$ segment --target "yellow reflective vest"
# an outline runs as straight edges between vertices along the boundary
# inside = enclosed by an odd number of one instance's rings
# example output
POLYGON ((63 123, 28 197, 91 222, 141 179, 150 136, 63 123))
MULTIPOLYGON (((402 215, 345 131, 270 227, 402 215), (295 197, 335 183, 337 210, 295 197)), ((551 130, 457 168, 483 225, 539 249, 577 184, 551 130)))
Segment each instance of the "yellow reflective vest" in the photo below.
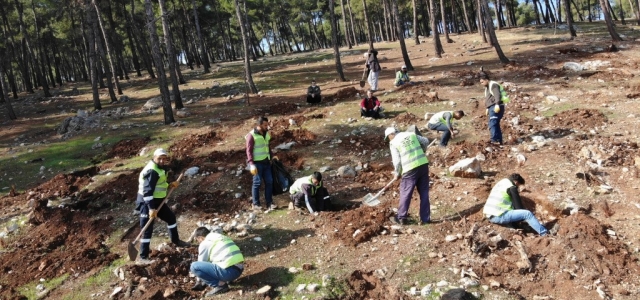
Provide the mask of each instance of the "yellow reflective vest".
POLYGON ((444 119, 444 114, 446 113, 450 113, 452 117, 451 123, 453 124, 453 111, 441 111, 443 112, 439 112, 433 115, 428 122, 430 124, 436 124, 440 123, 446 125, 447 123, 445 117, 444 119))
POLYGON ((313 184, 311 175, 297 179, 290 188, 290 194, 294 194, 303 192, 302 187, 303 184, 310 184, 312 188, 311 189, 311 196, 315 195, 316 191, 318 188, 322 187, 322 180, 317 186, 313 184))
POLYGON ((490 216, 500 216, 506 212, 512 209, 512 201, 506 190, 515 185, 507 178, 501 180, 495 185, 491 191, 483 209, 483 214, 490 216))
POLYGON ((252 135, 254 140, 253 155, 253 161, 261 161, 266 159, 270 159, 269 150, 269 142, 271 138, 268 131, 264 137, 260 134, 255 132, 255 130, 251 130, 250 134, 252 135))
POLYGON ((507 94, 502 85, 494 81, 490 81, 489 84, 485 90, 485 97, 486 97, 490 94, 495 97, 497 96, 492 94, 492 88, 494 84, 499 86, 500 94, 500 102, 501 100, 503 104, 509 103, 510 99, 507 94))
POLYGON ((205 242, 212 243, 208 250, 209 251, 208 256, 209 262, 217 265, 225 269, 234 265, 244 262, 244 258, 239 248, 232 239, 224 235, 216 233, 210 233, 205 238, 205 242))
MULTIPOLYGON (((168 185, 166 173, 163 169, 159 168, 157 164, 153 161, 150 161, 142 170, 139 176, 139 186, 138 193, 144 196, 144 176, 149 172, 153 170, 160 176, 156 184, 153 194, 153 198, 166 198, 168 185)), ((143 199, 147 201, 152 199, 143 199)))
POLYGON ((395 149, 399 152, 400 156, 402 170, 402 174, 416 168, 429 162, 417 138, 415 133, 407 132, 399 132, 390 143, 390 147, 395 149))

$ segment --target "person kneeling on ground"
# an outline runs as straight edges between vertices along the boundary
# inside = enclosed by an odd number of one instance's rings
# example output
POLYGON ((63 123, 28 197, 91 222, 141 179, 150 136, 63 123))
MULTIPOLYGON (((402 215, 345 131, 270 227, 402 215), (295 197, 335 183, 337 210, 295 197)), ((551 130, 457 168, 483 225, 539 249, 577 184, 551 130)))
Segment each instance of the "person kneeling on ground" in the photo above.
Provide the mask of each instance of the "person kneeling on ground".
POLYGON ((194 274, 199 280, 192 288, 192 290, 199 291, 204 290, 205 284, 213 288, 213 289, 205 294, 205 297, 209 297, 229 291, 228 283, 240 277, 244 269, 244 258, 237 245, 228 237, 222 234, 221 228, 213 232, 205 227, 198 227, 194 233, 194 239, 199 243, 198 254, 198 261, 192 263, 190 267, 190 272, 194 274))
POLYGON ((377 97, 373 96, 373 93, 370 89, 367 93, 367 97, 363 99, 360 104, 361 112, 361 117, 371 117, 375 119, 381 118, 381 111, 380 102, 377 97))
POLYGON ((483 213, 487 219, 492 223, 506 225, 521 221, 526 221, 532 229, 542 236, 548 235, 548 231, 536 218, 529 210, 524 209, 518 191, 518 187, 525 184, 525 180, 519 174, 514 173, 507 178, 500 180, 492 189, 483 209, 483 213))
POLYGON ((428 122, 428 129, 443 132, 440 143, 440 146, 443 147, 447 146, 449 140, 455 136, 453 125, 452 118, 458 120, 464 116, 464 112, 461 110, 453 112, 454 111, 445 111, 439 112, 433 115, 428 122))
POLYGON ((307 103, 311 103, 312 104, 321 102, 321 92, 320 87, 316 85, 316 81, 312 80, 311 84, 308 88, 307 93, 307 103))
POLYGON ((394 83, 395 86, 397 87, 403 85, 407 83, 411 83, 410 80, 410 78, 407 71, 407 68, 404 64, 401 68, 401 70, 396 73, 396 77, 394 83))
POLYGON ((330 209, 330 197, 326 188, 323 187, 322 176, 321 172, 315 172, 311 175, 297 179, 290 188, 290 196, 291 200, 295 206, 301 208, 303 199, 309 212, 316 215, 318 211, 325 211, 330 209), (314 210, 314 206, 311 202, 312 197, 314 199, 316 210, 314 210))

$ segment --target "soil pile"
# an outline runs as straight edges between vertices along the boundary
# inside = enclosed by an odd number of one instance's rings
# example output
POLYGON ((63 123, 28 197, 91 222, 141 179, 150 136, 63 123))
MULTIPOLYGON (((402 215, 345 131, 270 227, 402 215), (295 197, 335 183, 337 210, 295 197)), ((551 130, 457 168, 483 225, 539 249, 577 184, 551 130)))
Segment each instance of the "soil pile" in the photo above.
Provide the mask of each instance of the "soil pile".
POLYGON ((214 163, 235 164, 239 164, 243 163, 246 159, 246 154, 245 150, 232 150, 228 151, 214 151, 210 153, 207 157, 207 161, 214 163))
POLYGON ((294 103, 284 102, 280 103, 279 103, 263 108, 258 109, 256 110, 260 111, 260 115, 287 115, 295 113, 299 112, 298 111, 299 105, 294 103))
POLYGON ((295 142, 299 145, 304 146, 312 145, 316 138, 315 134, 305 129, 283 130, 276 129, 271 131, 271 135, 272 139, 270 143, 272 145, 278 145, 282 143, 295 142))
POLYGON ((551 127, 571 128, 576 129, 589 130, 607 123, 607 118, 601 111, 590 109, 577 109, 577 108, 558 113, 551 118, 550 123, 551 127))
MULTIPOLYGON (((191 248, 193 252, 170 250, 160 252, 151 250, 150 258, 156 262, 146 266, 130 265, 124 266, 125 276, 134 287, 129 295, 126 293, 121 293, 117 299, 133 298, 134 299, 188 299, 196 295, 190 295, 190 288, 193 283, 184 279, 188 279, 190 264, 197 255, 195 248, 191 248)), ((194 292, 194 294, 198 294, 200 292, 194 292)))
POLYGON ((217 213, 221 216, 226 214, 230 214, 244 209, 248 209, 250 203, 242 199, 236 199, 234 194, 224 191, 218 190, 211 192, 209 192, 198 190, 186 195, 178 197, 176 201, 182 205, 183 209, 194 212, 205 214, 217 213))
POLYGON ((331 227, 330 230, 337 229, 333 234, 334 239, 336 239, 347 245, 354 246, 364 242, 369 241, 372 237, 376 236, 386 229, 382 226, 386 223, 389 223, 389 218, 393 212, 381 206, 372 207, 364 206, 351 210, 336 213, 332 213, 326 218, 328 227, 331 227))
MULTIPOLYGON (((111 230, 112 218, 100 218, 78 211, 72 211, 68 208, 60 209, 49 209, 45 207, 40 209, 50 210, 47 215, 46 221, 25 231, 23 235, 17 240, 1 247, 8 251, 0 253, 0 267, 3 271, 0 275, 0 282, 11 287, 19 287, 40 278, 51 279, 58 277, 65 273, 83 275, 94 269, 106 266, 119 257, 117 254, 111 253, 105 244, 111 230)), ((9 299, 19 294, 12 288, 3 290, 0 298, 9 299)))
POLYGON ((356 269, 346 280, 346 284, 349 289, 340 299, 347 300, 372 299, 387 299, 392 300, 399 299, 403 299, 403 293, 388 285, 384 280, 377 277, 373 274, 373 271, 365 272, 356 269))
POLYGON ((288 119, 286 119, 282 118, 271 121, 271 130, 284 129, 288 129, 292 126, 300 126, 305 122, 306 118, 307 117, 298 115, 296 116, 292 116, 288 119), (291 120, 293 120, 293 125, 291 121, 291 120))
POLYGON ((124 159, 132 157, 137 155, 144 146, 147 145, 151 138, 145 137, 147 138, 133 139, 128 139, 122 140, 116 143, 113 147, 107 154, 107 158, 117 158, 124 159))
POLYGON ((171 146, 168 149, 171 156, 177 159, 182 159, 189 156, 197 148, 206 146, 213 147, 215 142, 221 141, 224 137, 224 134, 218 133, 212 131, 202 134, 197 134, 188 136, 179 140, 171 146))
POLYGON ((397 123, 405 125, 414 125, 420 122, 422 118, 420 118, 415 115, 411 113, 407 112, 408 113, 404 113, 397 115, 394 119, 397 123))
POLYGON ((280 160, 286 168, 291 168, 297 170, 302 170, 304 166, 304 160, 303 158, 298 156, 297 154, 289 152, 279 152, 276 154, 280 160))

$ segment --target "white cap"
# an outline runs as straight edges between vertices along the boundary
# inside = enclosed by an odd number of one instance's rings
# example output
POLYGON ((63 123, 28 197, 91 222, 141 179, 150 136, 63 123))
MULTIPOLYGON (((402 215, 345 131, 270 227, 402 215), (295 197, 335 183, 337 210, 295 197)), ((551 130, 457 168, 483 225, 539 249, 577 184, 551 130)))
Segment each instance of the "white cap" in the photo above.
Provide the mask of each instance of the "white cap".
POLYGON ((367 53, 366 51, 363 56, 365 57, 363 58, 367 58, 369 55, 368 51, 367 53))
POLYGON ((392 134, 393 134, 397 133, 397 129, 394 127, 389 127, 385 129, 385 141, 387 140, 389 135, 392 134))
POLYGON ((403 69, 407 69, 406 65, 404 65, 400 68, 403 69))
POLYGON ((155 150, 153 154, 153 157, 164 156, 162 155, 167 156, 168 156, 167 152, 163 149, 161 148, 159 148, 155 150))

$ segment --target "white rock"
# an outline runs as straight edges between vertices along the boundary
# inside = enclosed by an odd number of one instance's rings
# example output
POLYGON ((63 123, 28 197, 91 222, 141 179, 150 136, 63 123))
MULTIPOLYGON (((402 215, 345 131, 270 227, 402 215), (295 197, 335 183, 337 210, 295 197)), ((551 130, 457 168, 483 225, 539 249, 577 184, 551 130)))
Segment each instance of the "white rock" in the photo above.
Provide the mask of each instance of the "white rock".
POLYGON ((339 176, 343 178, 354 178, 356 175, 356 171, 349 165, 344 165, 346 166, 342 166, 337 170, 338 176, 339 176))
POLYGON ((522 154, 518 154, 517 153, 516 158, 518 165, 522 166, 524 165, 526 161, 526 157, 522 154))
POLYGON ((192 168, 188 168, 184 173, 184 175, 189 177, 194 176, 199 173, 199 167, 190 167, 192 168))
POLYGON ((114 298, 117 294, 121 292, 123 288, 121 287, 116 287, 112 293, 110 294, 109 298, 114 298))
POLYGON ((283 143, 275 147, 275 149, 282 150, 289 150, 293 147, 292 146, 296 144, 296 142, 295 141, 291 141, 293 142, 283 143))
POLYGON ((295 267, 292 267, 288 269, 288 272, 294 274, 298 273, 301 270, 295 267))
POLYGON ((438 287, 445 287, 449 285, 449 283, 447 281, 443 280, 439 282, 435 285, 438 287))
POLYGON ((557 102, 559 101, 559 97, 552 95, 546 97, 546 100, 550 102, 550 103, 557 102))
POLYGON ((316 292, 318 289, 318 284, 308 284, 306 287, 307 291, 312 292, 316 292))
POLYGON ((452 166, 448 169, 450 174, 455 177, 476 178, 480 176, 482 172, 480 161, 475 157, 473 158, 468 158, 461 160, 452 166))
POLYGON ((327 287, 331 282, 333 278, 332 276, 326 274, 322 276, 322 285, 323 287, 327 287))
POLYGON ((427 297, 432 292, 432 288, 430 284, 425 286, 421 289, 420 294, 423 297, 427 297))
POLYGON ((409 294, 413 296, 414 296, 418 295, 417 288, 415 287, 411 287, 409 291, 409 294))
POLYGON ((541 143, 546 141, 545 137, 543 136, 533 136, 531 137, 532 141, 532 142, 537 143, 541 143))
POLYGON ((306 287, 306 284, 300 284, 296 287, 295 291, 298 293, 300 293, 304 291, 306 287))
POLYGON ((478 281, 468 277, 463 277, 465 278, 461 278, 459 282, 466 288, 475 287, 479 285, 479 283, 478 281))
POLYGON ((253 240, 258 242, 262 241, 261 237, 254 237, 254 239, 253 240))
POLYGON ((296 239, 292 239, 290 243, 291 245, 292 243, 292 245, 297 243, 296 239))
POLYGON ((149 99, 144 105, 143 104, 142 110, 154 110, 159 108, 163 106, 162 97, 160 96, 149 99))
POLYGON ((448 242, 452 242, 457 240, 458 239, 456 235, 448 235, 445 237, 445 241, 448 242))
POLYGON ((323 173, 328 171, 332 169, 331 168, 330 166, 322 166, 324 167, 320 167, 318 170, 318 172, 323 173))
POLYGON ((567 62, 563 65, 563 69, 565 70, 569 70, 575 72, 579 72, 585 69, 586 68, 582 65, 578 63, 574 62, 567 62))
POLYGON ((256 294, 261 295, 267 294, 271 289, 271 286, 269 285, 265 285, 267 286, 264 286, 256 291, 256 294))

